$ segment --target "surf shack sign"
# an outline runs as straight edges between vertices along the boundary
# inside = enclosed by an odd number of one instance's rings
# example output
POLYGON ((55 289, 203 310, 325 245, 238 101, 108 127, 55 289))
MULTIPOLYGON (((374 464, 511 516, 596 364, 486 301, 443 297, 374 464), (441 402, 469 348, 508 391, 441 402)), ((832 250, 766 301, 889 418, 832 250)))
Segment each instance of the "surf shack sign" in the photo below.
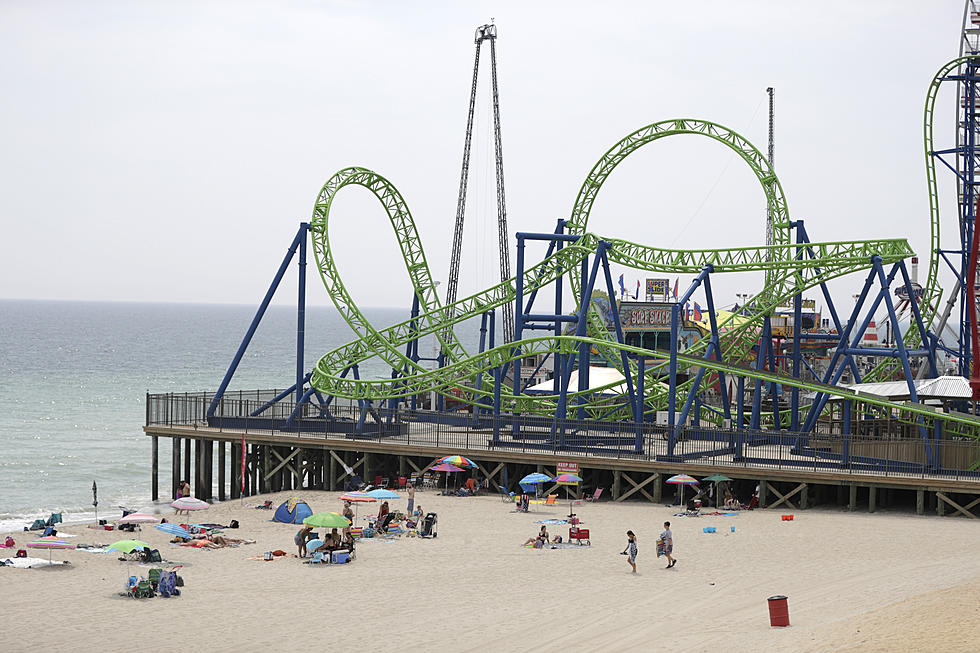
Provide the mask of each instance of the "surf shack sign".
POLYGON ((657 331, 670 330, 671 322, 671 303, 644 302, 632 303, 625 302, 620 304, 620 321, 623 329, 627 331, 657 331))

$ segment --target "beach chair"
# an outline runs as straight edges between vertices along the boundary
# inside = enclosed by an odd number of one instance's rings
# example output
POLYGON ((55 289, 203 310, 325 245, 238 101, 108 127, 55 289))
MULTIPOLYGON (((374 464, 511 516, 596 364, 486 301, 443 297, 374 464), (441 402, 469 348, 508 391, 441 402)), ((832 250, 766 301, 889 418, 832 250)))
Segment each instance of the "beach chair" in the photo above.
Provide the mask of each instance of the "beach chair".
POLYGON ((555 505, 558 498, 558 494, 551 494, 553 495, 548 495, 544 504, 546 506, 550 506, 555 505))
POLYGON ((591 497, 587 496, 585 497, 585 501, 590 502, 597 502, 601 496, 603 490, 601 487, 596 489, 591 497))
POLYGON ((403 489, 406 487, 407 483, 407 477, 403 476, 399 476, 398 479, 398 487, 399 489, 403 489))
POLYGON ((312 558, 308 561, 306 561, 306 564, 320 564, 325 562, 324 554, 318 551, 313 554, 312 558))
POLYGON ((159 587, 161 575, 163 570, 158 568, 151 568, 148 573, 148 580, 151 586, 155 591, 159 587))

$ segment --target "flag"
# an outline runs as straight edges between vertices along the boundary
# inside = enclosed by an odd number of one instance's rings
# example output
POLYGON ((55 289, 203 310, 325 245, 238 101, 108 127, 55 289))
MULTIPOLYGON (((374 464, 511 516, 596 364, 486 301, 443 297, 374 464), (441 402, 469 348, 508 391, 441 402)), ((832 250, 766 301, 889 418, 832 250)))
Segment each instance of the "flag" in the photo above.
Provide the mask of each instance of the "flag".
POLYGON ((637 301, 639 293, 640 290, 641 284, 639 280, 637 280, 637 285, 635 290, 633 299, 637 301))
POLYGON ((624 283, 624 276, 622 273, 619 278, 619 284, 621 291, 622 295, 626 293, 626 291, 624 283))
POLYGON ((676 279, 673 291, 673 296, 674 300, 677 300, 678 296, 678 289, 679 279, 676 279))
POLYGON ((693 316, 694 321, 702 321, 702 316, 701 309, 698 303, 696 301, 694 304, 694 318, 693 316))
POLYGON ((690 302, 686 302, 685 305, 685 319, 690 319, 690 302))

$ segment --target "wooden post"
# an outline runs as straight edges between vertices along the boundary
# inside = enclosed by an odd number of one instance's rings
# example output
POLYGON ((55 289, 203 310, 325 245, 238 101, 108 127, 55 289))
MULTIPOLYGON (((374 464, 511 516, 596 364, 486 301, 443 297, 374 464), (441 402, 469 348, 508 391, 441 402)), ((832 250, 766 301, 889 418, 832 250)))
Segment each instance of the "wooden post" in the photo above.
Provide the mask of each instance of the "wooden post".
POLYGON ((176 499, 180 479, 181 463, 181 444, 179 436, 172 439, 172 487, 171 498, 176 499))
POLYGON ((241 444, 234 442, 230 446, 230 499, 238 499, 241 495, 241 481, 240 477, 241 471, 241 444))
POLYGON ((662 502, 662 495, 663 485, 661 481, 661 476, 659 472, 658 472, 654 481, 653 482, 654 486, 653 491, 653 498, 655 503, 659 503, 662 502))
POLYGON ((768 484, 768 480, 760 480, 759 485, 760 489, 759 494, 759 507, 763 508, 767 506, 768 484))
POLYGON ((362 468, 362 474, 363 482, 369 484, 374 484, 374 479, 371 475, 371 471, 372 455, 364 452, 363 457, 364 462, 362 468))
POLYGON ((916 514, 923 515, 925 511, 925 491, 921 488, 916 490, 916 514))
POLYGON ((203 500, 203 490, 202 467, 201 460, 202 456, 201 439, 194 439, 194 466, 193 491, 196 498, 203 500))
POLYGON ((217 442, 218 452, 218 497, 219 501, 225 501, 227 497, 226 494, 226 450, 225 443, 222 441, 217 442))
POLYGON ((329 449, 328 451, 329 459, 329 470, 328 489, 332 491, 336 490, 337 467, 337 463, 335 457, 329 454, 329 449))
POLYGON ((158 436, 153 435, 151 439, 151 463, 152 467, 151 476, 151 500, 155 502, 159 499, 159 471, 158 467, 159 461, 159 447, 158 436))
POLYGON ((853 483, 849 487, 849 498, 848 511, 855 511, 857 504, 857 485, 853 483))
POLYGON ((191 440, 184 438, 184 469, 183 480, 186 480, 189 484, 192 480, 191 475, 191 440))
POLYGON ((869 485, 869 507, 868 509, 869 513, 874 513, 876 510, 876 506, 877 488, 873 485, 869 485))
POLYGON ((268 474, 270 466, 269 453, 268 451, 269 445, 259 445, 259 457, 260 461, 258 477, 258 493, 263 494, 269 492, 269 487, 268 480, 264 477, 268 474))
POLYGON ((613 482, 611 490, 612 498, 615 501, 620 496, 621 492, 621 471, 617 470, 613 470, 613 482))
POLYGON ((945 503, 940 497, 938 492, 936 493, 937 513, 938 516, 945 516, 945 503))
POLYGON ((209 439, 203 441, 204 467, 203 471, 205 479, 204 487, 205 493, 205 500, 210 502, 214 499, 213 478, 213 463, 214 441, 209 439))
POLYGON ((800 492, 800 510, 806 510, 809 506, 809 484, 804 484, 804 485, 800 492))
POLYGON ((845 505, 846 501, 845 496, 845 485, 837 485, 837 505, 841 506, 845 505))

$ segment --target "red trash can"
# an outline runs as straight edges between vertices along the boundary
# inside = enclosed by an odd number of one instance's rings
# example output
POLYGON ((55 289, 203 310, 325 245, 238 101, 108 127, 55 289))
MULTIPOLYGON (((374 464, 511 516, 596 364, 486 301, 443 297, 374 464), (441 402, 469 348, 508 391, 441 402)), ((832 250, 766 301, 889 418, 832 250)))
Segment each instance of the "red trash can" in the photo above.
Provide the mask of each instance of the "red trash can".
POLYGON ((788 611, 788 597, 780 595, 768 597, 768 603, 771 627, 785 627, 790 625, 788 611))

